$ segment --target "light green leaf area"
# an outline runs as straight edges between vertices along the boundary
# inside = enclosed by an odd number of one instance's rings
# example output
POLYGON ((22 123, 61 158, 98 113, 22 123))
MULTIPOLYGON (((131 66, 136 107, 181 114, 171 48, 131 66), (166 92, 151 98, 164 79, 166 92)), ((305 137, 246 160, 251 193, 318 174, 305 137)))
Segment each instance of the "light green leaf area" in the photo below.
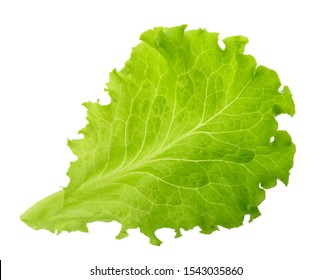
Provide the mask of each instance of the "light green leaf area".
POLYGON ((108 105, 86 102, 88 125, 79 132, 85 135, 83 139, 68 141, 69 146, 78 159, 70 165, 68 173, 71 181, 67 187, 37 203, 21 216, 22 220, 34 229, 46 229, 52 232, 73 231, 87 231, 87 224, 96 221, 117 221, 123 226, 117 238, 128 236, 127 229, 140 228, 141 232, 150 238, 150 242, 157 245, 161 243, 154 232, 161 228, 173 228, 178 238, 181 229, 188 230, 197 226, 207 235, 220 227, 233 228, 242 225, 245 215, 250 215, 250 222, 261 214, 257 208, 265 198, 265 190, 275 186, 278 179, 287 185, 295 151, 295 146, 287 132, 278 130, 276 116, 284 113, 293 116, 295 109, 289 88, 285 86, 280 92, 281 83, 275 71, 258 65, 252 56, 243 54, 247 38, 240 36, 230 37, 223 40, 226 47, 222 50, 218 44, 218 34, 200 30, 185 31, 186 25, 172 28, 159 27, 141 34, 141 41, 133 50, 130 58, 121 71, 112 70, 107 88, 112 101, 108 105))

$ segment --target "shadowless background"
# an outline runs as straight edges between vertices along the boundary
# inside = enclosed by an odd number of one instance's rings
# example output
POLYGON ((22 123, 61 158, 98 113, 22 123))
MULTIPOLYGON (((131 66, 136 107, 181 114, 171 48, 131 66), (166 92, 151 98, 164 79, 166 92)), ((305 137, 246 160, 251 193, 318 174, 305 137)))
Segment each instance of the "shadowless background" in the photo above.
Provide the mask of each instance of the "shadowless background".
MULTIPOLYGON (((330 146, 330 33, 327 27, 331 25, 327 1, 191 1, 124 1, 34 1, 13 1, 0 2, 0 223, 0 255, 3 279, 49 279, 92 279, 88 271, 95 266, 125 268, 131 267, 170 268, 182 270, 186 266, 243 266, 245 276, 225 277, 221 279, 270 279, 330 279, 329 261, 331 248, 330 243, 330 146), (57 236, 45 231, 35 231, 19 221, 19 216, 35 202, 67 185, 68 181, 66 174, 70 161, 76 160, 66 145, 67 138, 75 138, 79 129, 85 126, 86 109, 80 104, 86 101, 95 101, 99 98, 103 104, 110 101, 103 89, 113 68, 121 69, 130 55, 131 48, 139 43, 139 36, 143 31, 158 26, 170 26, 188 24, 188 29, 205 28, 209 31, 220 33, 220 39, 234 35, 245 35, 250 40, 245 53, 253 55, 259 64, 276 70, 283 84, 291 88, 298 112, 292 120, 289 116, 279 117, 280 129, 287 129, 298 146, 288 188, 281 184, 267 192, 267 198, 260 208, 263 215, 252 223, 233 230, 221 229, 211 235, 201 235, 197 229, 184 233, 182 238, 174 239, 174 232, 166 228, 156 233, 164 242, 161 247, 152 246, 138 230, 129 230, 130 236, 122 241, 114 240, 121 226, 116 223, 94 223, 89 225, 90 233, 64 233, 57 236)), ((184 279, 180 273, 166 279, 184 279)), ((209 279, 196 276, 189 279, 209 279)), ((126 277, 111 277, 115 279, 126 279, 126 277)))

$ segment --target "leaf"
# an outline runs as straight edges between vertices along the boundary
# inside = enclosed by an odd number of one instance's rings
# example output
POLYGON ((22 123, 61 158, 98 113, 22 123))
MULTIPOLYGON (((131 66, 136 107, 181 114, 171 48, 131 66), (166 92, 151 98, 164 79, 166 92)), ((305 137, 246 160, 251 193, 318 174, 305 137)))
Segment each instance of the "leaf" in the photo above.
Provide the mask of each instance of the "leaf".
POLYGON ((242 225, 245 215, 250 215, 250 222, 261 214, 257 208, 265 198, 265 190, 275 186, 278 179, 287 185, 295 151, 295 146, 287 132, 278 130, 276 116, 284 113, 294 116, 295 109, 289 88, 285 86, 280 93, 281 83, 275 71, 258 65, 252 56, 243 54, 247 38, 240 36, 230 37, 223 40, 226 46, 223 51, 218 44, 218 34, 200 30, 185 31, 184 26, 169 28, 159 27, 141 34, 141 43, 134 47, 130 58, 121 71, 112 70, 107 88, 112 100, 109 105, 86 102, 88 125, 79 132, 85 135, 83 139, 69 140, 68 145, 78 158, 76 162, 71 163, 68 173, 71 181, 66 188, 40 201, 21 216, 22 220, 34 229, 46 229, 52 232, 88 231, 87 223, 98 221, 108 222, 117 221, 123 226, 117 238, 128 236, 127 229, 140 228, 141 232, 150 238, 150 243, 158 245, 162 242, 155 235, 156 230, 162 228, 173 228, 179 237, 181 229, 188 230, 197 226, 207 235, 220 227, 233 228, 242 225))

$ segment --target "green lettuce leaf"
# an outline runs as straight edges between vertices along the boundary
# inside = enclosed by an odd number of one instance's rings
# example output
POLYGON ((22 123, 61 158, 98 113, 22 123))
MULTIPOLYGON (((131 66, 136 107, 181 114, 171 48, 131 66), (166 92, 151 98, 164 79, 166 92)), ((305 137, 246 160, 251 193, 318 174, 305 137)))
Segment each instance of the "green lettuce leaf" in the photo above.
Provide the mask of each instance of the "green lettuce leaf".
POLYGON ((71 164, 67 174, 71 178, 68 186, 37 203, 22 215, 21 219, 33 229, 46 229, 52 232, 88 231, 87 223, 98 221, 117 221, 123 226, 117 238, 128 236, 127 229, 140 228, 141 232, 150 238, 150 242, 157 245, 162 242, 155 235, 156 230, 162 228, 173 228, 179 237, 181 229, 188 230, 197 226, 207 235, 220 227, 233 228, 242 225, 245 215, 249 215, 251 221, 260 215, 258 207, 265 198, 265 190, 275 186, 278 179, 287 185, 295 151, 295 146, 287 132, 278 130, 276 116, 283 113, 294 115, 295 109, 289 88, 285 86, 280 92, 281 83, 275 71, 258 65, 252 56, 243 54, 247 38, 240 36, 224 38, 225 50, 218 46, 218 34, 200 30, 185 31, 186 26, 169 28, 161 27, 146 31, 141 36, 141 42, 133 50, 130 58, 121 71, 112 70, 107 88, 111 101, 110 105, 86 102, 88 125, 79 132, 85 135, 83 139, 69 140, 68 145, 78 159, 71 164))

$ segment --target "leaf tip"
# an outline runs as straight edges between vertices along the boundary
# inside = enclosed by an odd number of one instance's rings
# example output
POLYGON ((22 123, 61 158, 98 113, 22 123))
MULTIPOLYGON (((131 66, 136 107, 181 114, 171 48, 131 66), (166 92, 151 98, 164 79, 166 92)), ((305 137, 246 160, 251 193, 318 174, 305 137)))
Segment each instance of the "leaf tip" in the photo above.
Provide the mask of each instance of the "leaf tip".
POLYGON ((178 229, 175 229, 175 234, 176 232, 175 238, 178 238, 182 236, 182 234, 180 228, 176 228, 178 229))
POLYGON ((276 116, 281 114, 284 113, 290 115, 292 118, 295 114, 296 110, 295 109, 295 105, 292 96, 292 94, 288 86, 284 86, 283 90, 277 95, 276 102, 274 106, 274 111, 276 116))
POLYGON ((116 239, 120 240, 121 239, 128 237, 129 235, 126 230, 122 229, 121 230, 116 237, 116 239))
POLYGON ((250 217, 249 222, 251 223, 252 221, 260 216, 261 216, 261 212, 259 210, 257 206, 248 206, 248 210, 250 217))
POLYGON ((224 39, 223 40, 223 41, 226 47, 226 50, 231 50, 240 53, 244 53, 245 49, 245 45, 249 42, 248 38, 244 36, 239 35, 237 36, 228 37, 224 39))

